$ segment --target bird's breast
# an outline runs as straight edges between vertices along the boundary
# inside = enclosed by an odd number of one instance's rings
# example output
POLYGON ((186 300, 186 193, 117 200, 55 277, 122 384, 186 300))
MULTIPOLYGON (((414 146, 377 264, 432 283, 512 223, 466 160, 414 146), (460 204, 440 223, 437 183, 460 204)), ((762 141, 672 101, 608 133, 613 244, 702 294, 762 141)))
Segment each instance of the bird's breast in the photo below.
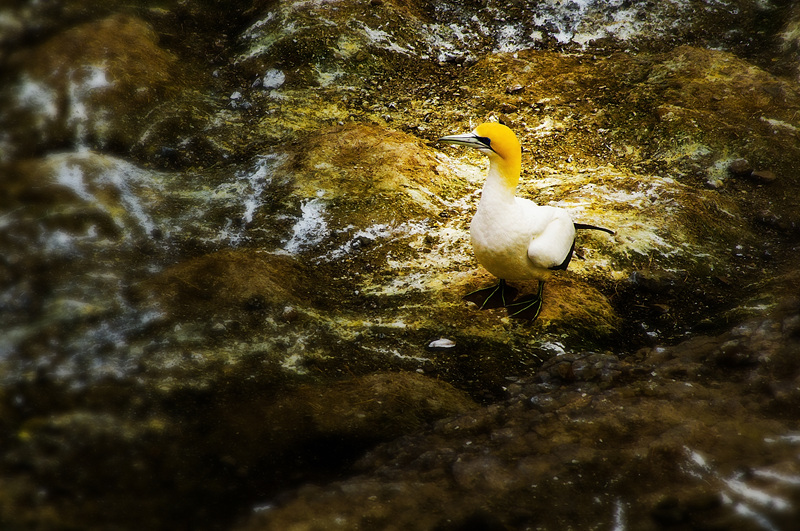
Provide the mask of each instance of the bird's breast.
POLYGON ((529 215, 513 204, 500 207, 488 208, 481 203, 470 227, 470 234, 475 255, 478 262, 496 277, 509 280, 522 280, 542 278, 547 275, 547 270, 535 267, 528 257, 528 246, 539 229, 529 215))

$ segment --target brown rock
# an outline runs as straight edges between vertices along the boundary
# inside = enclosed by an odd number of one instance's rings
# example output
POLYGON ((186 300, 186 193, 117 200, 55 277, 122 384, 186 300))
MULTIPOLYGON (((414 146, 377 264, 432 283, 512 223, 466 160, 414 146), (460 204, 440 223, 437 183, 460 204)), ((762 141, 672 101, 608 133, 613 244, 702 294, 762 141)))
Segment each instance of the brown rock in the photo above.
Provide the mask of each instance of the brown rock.
POLYGON ((196 317, 219 316, 227 314, 242 314, 256 310, 274 310, 282 313, 287 305, 295 305, 299 302, 308 300, 309 290, 315 283, 309 280, 306 269, 290 257, 245 250, 224 250, 177 264, 138 286, 135 294, 157 303, 172 315, 182 317, 196 317))
POLYGON ((730 174, 735 177, 749 177, 753 171, 752 167, 747 160, 743 159, 736 159, 729 164, 728 169, 730 174))
POLYGON ((19 83, 22 88, 29 84, 49 98, 46 105, 20 103, 19 130, 10 133, 33 146, 42 143, 84 143, 96 148, 113 144, 129 146, 138 138, 149 110, 162 101, 172 87, 176 57, 158 46, 158 37, 151 27, 141 19, 125 15, 115 15, 102 20, 86 23, 60 33, 31 51, 20 53, 16 60, 23 65, 19 83), (116 120, 108 120, 110 114, 116 120))
POLYGON ((777 180, 777 177, 775 173, 769 170, 756 170, 751 173, 750 177, 753 181, 766 184, 771 183, 777 180))

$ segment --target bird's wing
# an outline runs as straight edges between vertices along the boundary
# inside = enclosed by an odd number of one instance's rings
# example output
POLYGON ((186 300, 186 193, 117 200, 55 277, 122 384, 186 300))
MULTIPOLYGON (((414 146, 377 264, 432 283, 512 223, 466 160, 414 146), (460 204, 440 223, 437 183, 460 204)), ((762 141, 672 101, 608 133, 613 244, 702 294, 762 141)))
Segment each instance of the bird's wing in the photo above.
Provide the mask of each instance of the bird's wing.
POLYGON ((537 207, 536 216, 540 218, 537 223, 542 229, 533 233, 527 251, 528 257, 534 266, 543 269, 565 269, 572 251, 575 238, 575 227, 567 211, 559 208, 549 207, 537 207))

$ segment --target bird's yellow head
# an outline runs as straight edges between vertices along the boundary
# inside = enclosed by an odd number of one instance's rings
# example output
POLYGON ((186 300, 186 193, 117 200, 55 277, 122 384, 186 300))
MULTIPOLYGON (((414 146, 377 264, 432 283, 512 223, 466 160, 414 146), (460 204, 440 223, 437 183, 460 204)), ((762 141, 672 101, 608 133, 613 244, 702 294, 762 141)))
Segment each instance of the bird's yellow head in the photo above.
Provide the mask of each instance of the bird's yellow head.
POLYGON ((514 132, 506 126, 499 123, 488 122, 480 125, 471 133, 460 135, 445 136, 439 139, 440 142, 450 143, 475 148, 487 155, 490 159, 490 163, 498 170, 506 184, 511 187, 516 187, 519 179, 521 164, 521 146, 514 132))

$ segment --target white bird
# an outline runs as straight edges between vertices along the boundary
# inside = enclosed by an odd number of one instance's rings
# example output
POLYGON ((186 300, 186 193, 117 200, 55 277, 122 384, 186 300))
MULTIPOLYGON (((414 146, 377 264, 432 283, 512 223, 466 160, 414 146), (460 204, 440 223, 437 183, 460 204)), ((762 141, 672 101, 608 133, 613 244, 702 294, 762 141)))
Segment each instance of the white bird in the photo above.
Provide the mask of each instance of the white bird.
POLYGON ((521 146, 516 136, 510 128, 498 123, 482 123, 471 133, 441 137, 438 141, 475 148, 488 156, 490 164, 478 207, 470 226, 470 235, 475 255, 479 263, 500 280, 499 284, 470 293, 465 298, 474 302, 482 309, 507 307, 511 316, 534 320, 541 311, 544 282, 553 270, 566 270, 573 254, 576 229, 591 229, 614 233, 610 230, 590 225, 574 223, 567 211, 556 207, 538 205, 530 200, 514 196, 520 178, 521 160, 521 146), (513 301, 517 291, 506 284, 507 280, 539 280, 537 294, 513 301))

